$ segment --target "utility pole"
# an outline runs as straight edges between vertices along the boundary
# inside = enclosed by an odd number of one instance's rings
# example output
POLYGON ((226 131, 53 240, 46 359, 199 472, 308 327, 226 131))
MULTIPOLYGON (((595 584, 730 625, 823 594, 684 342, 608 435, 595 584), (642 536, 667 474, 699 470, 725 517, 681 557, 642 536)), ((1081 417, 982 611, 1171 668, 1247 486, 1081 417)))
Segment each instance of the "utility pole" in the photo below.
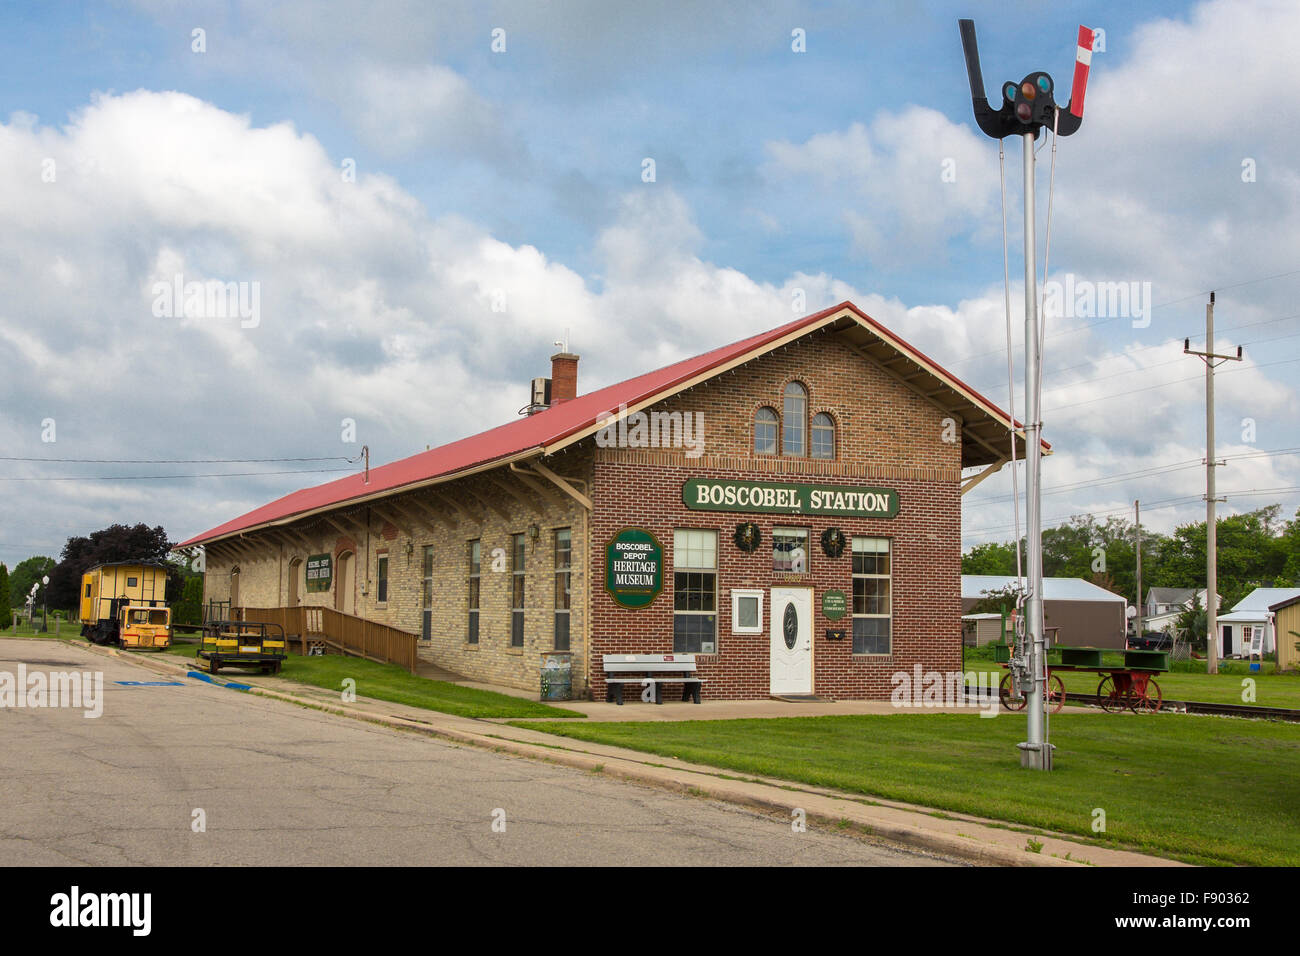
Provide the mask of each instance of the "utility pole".
POLYGON ((1135 499, 1135 525, 1136 587, 1137 597, 1135 623, 1135 639, 1140 642, 1144 634, 1144 623, 1142 593, 1142 565, 1141 546, 1142 542, 1140 518, 1140 502, 1135 499))
POLYGON ((1214 369, 1225 361, 1242 361, 1242 347, 1238 346, 1235 355, 1214 353, 1214 314, 1215 294, 1212 290, 1206 309, 1206 344, 1204 352, 1190 349, 1190 339, 1185 339, 1184 352, 1201 358, 1206 365, 1206 467, 1207 543, 1207 589, 1206 606, 1207 628, 1207 673, 1218 674, 1217 629, 1217 543, 1216 502, 1221 499, 1216 497, 1215 468, 1221 465, 1215 459, 1214 369))

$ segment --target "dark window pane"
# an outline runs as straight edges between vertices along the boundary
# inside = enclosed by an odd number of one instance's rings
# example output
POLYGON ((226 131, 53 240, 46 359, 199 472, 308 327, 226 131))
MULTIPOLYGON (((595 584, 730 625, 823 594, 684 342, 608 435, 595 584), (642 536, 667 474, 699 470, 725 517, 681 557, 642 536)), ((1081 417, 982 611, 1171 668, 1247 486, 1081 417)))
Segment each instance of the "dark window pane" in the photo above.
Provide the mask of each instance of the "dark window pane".
POLYGON ((554 648, 557 650, 570 650, 570 615, 567 613, 557 613, 555 616, 555 625, 554 648))

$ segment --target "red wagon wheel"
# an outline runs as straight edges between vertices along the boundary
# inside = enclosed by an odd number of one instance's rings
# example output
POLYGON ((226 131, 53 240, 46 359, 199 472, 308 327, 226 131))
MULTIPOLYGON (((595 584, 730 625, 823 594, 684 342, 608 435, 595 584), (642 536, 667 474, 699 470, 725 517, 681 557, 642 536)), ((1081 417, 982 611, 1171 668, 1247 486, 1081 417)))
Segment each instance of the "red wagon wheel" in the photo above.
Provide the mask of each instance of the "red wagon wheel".
POLYGON ((1107 712, 1116 713, 1125 709, 1129 706, 1128 695, 1126 691, 1121 691, 1111 675, 1107 674, 1099 683, 1097 693, 1098 704, 1107 712))
POLYGON ((1016 693, 1011 673, 1006 673, 1001 680, 999 688, 999 698, 1003 707, 1009 711, 1021 711, 1027 706, 1027 696, 1016 693))
POLYGON ((1130 706, 1135 713, 1154 713, 1159 711, 1162 703, 1162 692, 1156 680, 1148 677, 1144 679, 1135 679, 1130 702, 1130 706))
POLYGON ((1047 685, 1047 705, 1051 713, 1058 713, 1063 707, 1066 701, 1066 691, 1062 679, 1057 675, 1050 675, 1047 685))

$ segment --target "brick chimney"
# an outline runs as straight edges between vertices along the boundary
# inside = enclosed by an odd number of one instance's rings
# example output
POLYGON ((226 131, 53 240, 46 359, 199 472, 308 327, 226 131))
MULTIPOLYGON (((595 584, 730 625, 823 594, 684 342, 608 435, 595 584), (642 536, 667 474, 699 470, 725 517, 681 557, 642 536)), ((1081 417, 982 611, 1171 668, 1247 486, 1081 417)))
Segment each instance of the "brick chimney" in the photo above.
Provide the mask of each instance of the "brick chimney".
POLYGON ((560 352, 551 356, 552 366, 551 407, 576 398, 577 392, 577 368, 579 360, 579 355, 566 352, 560 352))

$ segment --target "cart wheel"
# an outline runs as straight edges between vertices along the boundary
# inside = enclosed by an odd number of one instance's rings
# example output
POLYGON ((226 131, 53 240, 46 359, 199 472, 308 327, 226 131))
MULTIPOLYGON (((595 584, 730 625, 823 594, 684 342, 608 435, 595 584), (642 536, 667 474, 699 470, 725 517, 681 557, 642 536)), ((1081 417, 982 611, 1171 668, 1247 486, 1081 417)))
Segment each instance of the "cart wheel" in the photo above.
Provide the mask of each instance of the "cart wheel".
POLYGON ((1047 705, 1051 713, 1058 713, 1063 707, 1066 701, 1066 691, 1062 679, 1057 675, 1051 675, 1047 684, 1047 705))
POLYGON ((273 666, 272 673, 275 674, 279 674, 281 670, 282 666, 282 661, 276 661, 273 666))
POLYGON ((1003 707, 1009 711, 1021 711, 1027 706, 1027 698, 1021 694, 1017 697, 1011 673, 1006 673, 1001 680, 999 688, 999 698, 1003 707))
POLYGON ((1111 675, 1106 675, 1099 684, 1097 693, 1098 703, 1106 712, 1118 713, 1127 707, 1128 702, 1123 695, 1119 692, 1111 675))
POLYGON ((1140 693, 1135 692, 1131 699, 1130 706, 1135 713, 1154 713, 1159 711, 1162 704, 1162 692, 1157 682, 1149 677, 1144 691, 1140 693))
POLYGON ((214 656, 209 662, 209 672, 214 675, 218 673, 220 666, 218 661, 214 656))

